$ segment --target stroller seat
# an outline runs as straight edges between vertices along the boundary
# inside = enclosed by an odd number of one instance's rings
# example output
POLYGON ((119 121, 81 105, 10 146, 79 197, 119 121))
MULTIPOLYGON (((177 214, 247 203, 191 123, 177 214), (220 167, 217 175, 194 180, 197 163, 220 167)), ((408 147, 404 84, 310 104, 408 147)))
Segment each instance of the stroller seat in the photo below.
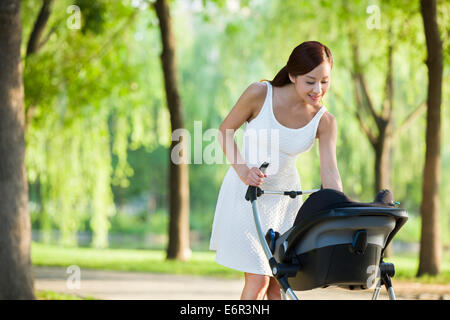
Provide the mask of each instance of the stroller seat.
POLYGON ((378 194, 375 201, 370 203, 362 203, 351 200, 344 193, 331 189, 323 189, 311 194, 309 198, 304 202, 297 215, 293 226, 283 234, 273 233, 269 246, 276 260, 285 265, 298 265, 298 272, 288 280, 293 290, 301 291, 330 286, 338 286, 350 289, 366 289, 368 285, 368 279, 376 270, 380 264, 386 247, 400 228, 407 220, 407 211, 394 205, 391 192, 385 189, 378 194))

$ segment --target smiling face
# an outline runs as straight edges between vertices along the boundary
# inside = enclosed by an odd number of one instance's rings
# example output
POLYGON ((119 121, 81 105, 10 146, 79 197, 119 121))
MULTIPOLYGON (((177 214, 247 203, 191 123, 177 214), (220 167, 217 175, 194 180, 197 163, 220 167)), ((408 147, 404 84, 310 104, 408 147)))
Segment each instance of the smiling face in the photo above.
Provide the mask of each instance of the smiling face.
POLYGON ((303 75, 299 75, 294 77, 289 74, 289 77, 292 83, 294 84, 295 90, 301 99, 307 104, 315 106, 320 106, 320 101, 327 91, 329 87, 330 81, 331 66, 328 62, 324 61, 310 72, 303 75))

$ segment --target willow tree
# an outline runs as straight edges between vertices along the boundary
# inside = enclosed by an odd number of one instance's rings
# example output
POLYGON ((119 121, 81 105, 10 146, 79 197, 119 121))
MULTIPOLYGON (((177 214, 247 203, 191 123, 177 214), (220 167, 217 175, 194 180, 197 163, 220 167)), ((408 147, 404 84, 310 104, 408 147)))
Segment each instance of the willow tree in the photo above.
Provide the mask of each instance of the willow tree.
POLYGON ((20 0, 9 0, 0 2, 0 125, 0 262, 0 299, 34 299, 33 278, 31 270, 30 247, 31 238, 30 221, 28 209, 28 187, 26 178, 25 159, 25 143, 24 94, 22 75, 22 64, 20 51, 22 34, 21 13, 20 0))
POLYGON ((137 146, 144 144, 141 132, 151 131, 147 119, 151 119, 152 111, 142 107, 143 101, 148 101, 149 97, 136 90, 144 79, 139 78, 142 68, 139 58, 130 59, 125 53, 133 45, 132 38, 138 9, 122 3, 107 5, 105 1, 94 2, 83 0, 77 0, 83 19, 79 28, 71 29, 66 22, 69 16, 65 11, 74 1, 53 1, 53 12, 47 19, 48 33, 34 32, 42 23, 35 22, 36 3, 26 3, 24 23, 28 25, 28 16, 33 16, 30 28, 30 41, 37 38, 32 34, 40 34, 39 51, 31 50, 26 59, 26 66, 24 72, 26 105, 28 110, 27 151, 28 178, 31 185, 39 184, 42 209, 39 215, 40 225, 48 235, 54 226, 61 231, 61 243, 68 245, 77 245, 76 233, 87 219, 93 232, 92 244, 97 247, 107 247, 108 240, 109 219, 115 211, 111 184, 125 185, 127 177, 132 174, 126 156, 130 142, 137 146))

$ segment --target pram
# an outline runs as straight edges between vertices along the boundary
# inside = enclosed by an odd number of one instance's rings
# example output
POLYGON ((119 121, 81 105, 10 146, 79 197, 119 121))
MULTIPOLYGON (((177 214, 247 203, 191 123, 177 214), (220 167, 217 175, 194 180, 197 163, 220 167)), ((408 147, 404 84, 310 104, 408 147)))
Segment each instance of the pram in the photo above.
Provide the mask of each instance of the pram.
MULTIPOLYGON (((257 233, 273 274, 280 285, 283 299, 289 298, 297 300, 294 290, 299 291, 336 286, 351 290, 360 289, 367 289, 373 286, 377 280, 372 299, 377 300, 382 284, 386 287, 390 300, 396 300, 391 279, 395 273, 394 265, 383 261, 385 249, 398 231, 406 222, 408 218, 407 211, 396 206, 391 193, 387 190, 380 191, 373 203, 361 203, 353 201, 341 192, 330 189, 324 189, 301 191, 267 191, 254 186, 249 186, 245 198, 251 202, 257 233), (260 223, 257 200, 262 194, 283 195, 294 197, 304 194, 311 194, 299 210, 293 226, 282 235, 271 229, 264 235, 260 223)), ((264 173, 269 164, 266 161, 260 168, 264 173)))

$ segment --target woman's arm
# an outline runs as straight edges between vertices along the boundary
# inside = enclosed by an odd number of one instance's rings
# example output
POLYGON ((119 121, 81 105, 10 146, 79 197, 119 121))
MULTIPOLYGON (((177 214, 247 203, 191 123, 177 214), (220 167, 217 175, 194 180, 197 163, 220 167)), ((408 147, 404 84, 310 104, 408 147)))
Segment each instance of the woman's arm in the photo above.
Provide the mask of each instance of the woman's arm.
POLYGON ((244 92, 238 100, 235 105, 220 126, 219 131, 218 139, 223 151, 233 168, 244 183, 257 186, 262 183, 262 179, 265 175, 257 168, 249 168, 246 164, 234 139, 235 132, 241 127, 244 122, 253 118, 253 115, 262 104, 263 104, 266 92, 266 84, 255 82, 250 85, 244 92))
POLYGON ((336 156, 337 127, 337 122, 334 116, 331 113, 327 112, 322 117, 318 127, 320 163, 321 173, 321 179, 323 188, 328 188, 343 191, 341 178, 338 170, 336 156))

